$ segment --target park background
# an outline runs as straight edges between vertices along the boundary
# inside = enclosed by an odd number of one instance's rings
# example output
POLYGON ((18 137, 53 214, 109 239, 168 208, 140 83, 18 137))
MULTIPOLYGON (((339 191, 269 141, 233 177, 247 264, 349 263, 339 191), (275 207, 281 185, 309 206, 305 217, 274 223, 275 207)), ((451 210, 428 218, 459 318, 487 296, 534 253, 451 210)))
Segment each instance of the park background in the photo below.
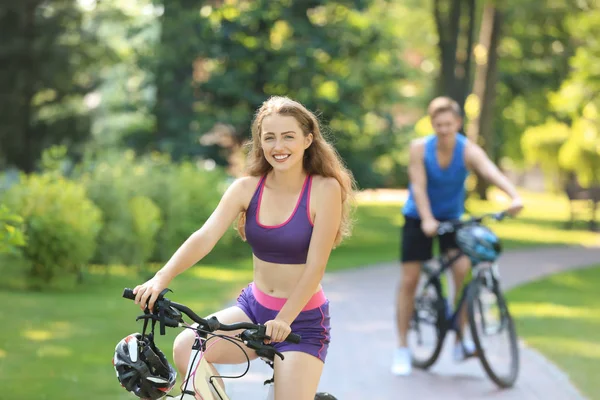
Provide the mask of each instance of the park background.
MULTIPOLYGON (((464 133, 479 144, 518 186, 526 205, 520 218, 492 226, 508 249, 600 244, 594 221, 600 166, 600 4, 593 0, 425 0, 304 0, 25 0, 0 4, 0 326, 0 398, 47 399, 129 399, 116 380, 111 361, 114 346, 123 336, 140 329, 135 307, 120 297, 123 287, 132 287, 149 277, 210 214, 227 186, 244 171, 244 149, 254 111, 271 95, 288 95, 318 113, 331 140, 356 178, 359 188, 354 236, 333 252, 328 272, 396 260, 407 181, 408 141, 432 131, 424 109, 433 96, 449 95, 464 109, 464 133), (571 205, 577 213, 571 223, 571 205)), ((508 292, 520 336, 563 369, 581 391, 591 398, 599 394, 600 334, 599 267, 552 277, 508 292)), ((250 249, 231 228, 208 258, 173 282, 174 298, 205 314, 223 306, 251 279, 250 249)), ((469 181, 468 212, 499 210, 508 204, 506 197, 473 176, 469 181)), ((161 348, 169 355, 175 331, 158 340, 161 348)))

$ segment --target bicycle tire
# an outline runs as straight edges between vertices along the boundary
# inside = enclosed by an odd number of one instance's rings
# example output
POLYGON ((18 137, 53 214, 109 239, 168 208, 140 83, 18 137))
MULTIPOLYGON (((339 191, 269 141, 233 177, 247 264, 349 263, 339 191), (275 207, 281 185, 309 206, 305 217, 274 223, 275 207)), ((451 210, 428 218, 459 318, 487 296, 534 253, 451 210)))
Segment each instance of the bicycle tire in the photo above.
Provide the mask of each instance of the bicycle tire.
MULTIPOLYGON (((446 332, 445 325, 445 300, 443 299, 439 290, 431 285, 432 292, 435 293, 435 299, 430 299, 425 302, 429 304, 429 311, 435 315, 435 323, 434 323, 436 338, 436 342, 433 351, 430 355, 423 358, 416 357, 415 352, 411 351, 412 365, 417 368, 425 370, 431 367, 436 362, 440 355, 446 332)), ((411 319, 411 324, 409 327, 408 335, 409 335, 416 317, 418 319, 418 314, 417 305, 423 296, 422 294, 415 296, 413 312, 411 319)))
POLYGON ((330 394, 325 392, 318 392, 320 393, 316 393, 314 400, 337 400, 337 398, 330 394))
POLYGON ((472 284, 468 294, 467 303, 469 324, 472 336, 476 349, 477 355, 486 373, 493 382, 501 388, 509 388, 513 386, 518 376, 519 370, 519 353, 518 340, 515 326, 506 301, 497 281, 494 281, 492 290, 491 291, 496 298, 499 309, 502 316, 501 324, 506 324, 505 326, 509 333, 510 351, 509 351, 511 358, 509 375, 504 376, 500 376, 494 369, 491 362, 486 355, 477 328, 477 323, 476 314, 478 311, 476 304, 481 304, 479 297, 482 287, 482 281, 478 280, 472 284))

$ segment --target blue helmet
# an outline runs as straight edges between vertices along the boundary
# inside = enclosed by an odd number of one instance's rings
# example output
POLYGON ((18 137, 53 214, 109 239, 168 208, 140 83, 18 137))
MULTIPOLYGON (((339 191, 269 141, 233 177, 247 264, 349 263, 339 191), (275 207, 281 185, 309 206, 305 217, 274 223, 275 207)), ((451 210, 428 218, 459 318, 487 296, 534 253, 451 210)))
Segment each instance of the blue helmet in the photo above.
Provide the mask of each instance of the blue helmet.
POLYGON ((475 262, 491 262, 496 260, 502 252, 502 248, 500 240, 489 228, 481 225, 468 225, 459 229, 456 234, 456 240, 460 249, 475 262))

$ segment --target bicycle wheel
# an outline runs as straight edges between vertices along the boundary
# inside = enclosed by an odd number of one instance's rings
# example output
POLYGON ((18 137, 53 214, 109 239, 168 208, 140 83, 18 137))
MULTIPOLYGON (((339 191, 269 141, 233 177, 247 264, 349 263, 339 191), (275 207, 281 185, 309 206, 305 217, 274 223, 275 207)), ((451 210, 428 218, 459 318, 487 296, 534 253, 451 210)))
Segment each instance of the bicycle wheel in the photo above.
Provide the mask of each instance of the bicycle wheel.
POLYGON ((502 388, 512 387, 517 379, 519 368, 519 354, 518 341, 514 322, 510 314, 507 303, 495 279, 484 280, 480 278, 472 284, 467 297, 469 323, 472 337, 475 344, 478 357, 484 369, 492 381, 502 388))
POLYGON ((317 393, 314 400, 337 400, 337 398, 330 394, 325 392, 320 392, 318 393, 317 393))
POLYGON ((423 273, 414 302, 414 308, 407 337, 408 343, 412 356, 412 365, 418 368, 426 369, 435 363, 440 354, 445 334, 444 323, 445 325, 445 299, 443 299, 440 292, 432 284, 425 286, 427 276, 423 273))

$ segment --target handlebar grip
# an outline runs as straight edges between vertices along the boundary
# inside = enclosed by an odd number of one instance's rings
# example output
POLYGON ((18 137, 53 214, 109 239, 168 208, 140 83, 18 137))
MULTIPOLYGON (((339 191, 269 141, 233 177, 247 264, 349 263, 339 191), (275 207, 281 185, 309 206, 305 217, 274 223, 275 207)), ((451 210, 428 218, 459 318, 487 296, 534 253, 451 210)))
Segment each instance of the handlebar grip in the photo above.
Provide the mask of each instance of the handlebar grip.
POLYGON ((437 234, 440 235, 441 235, 452 232, 454 230, 454 226, 451 223, 447 222, 443 222, 441 223, 440 223, 437 230, 437 234))
POLYGON ((300 343, 301 339, 301 336, 297 334, 293 333, 291 333, 286 339, 286 341, 292 343, 296 344, 300 343))
POLYGON ((125 288, 123 292, 122 297, 127 299, 134 300, 135 300, 135 295, 133 294, 133 290, 129 288, 125 288))

